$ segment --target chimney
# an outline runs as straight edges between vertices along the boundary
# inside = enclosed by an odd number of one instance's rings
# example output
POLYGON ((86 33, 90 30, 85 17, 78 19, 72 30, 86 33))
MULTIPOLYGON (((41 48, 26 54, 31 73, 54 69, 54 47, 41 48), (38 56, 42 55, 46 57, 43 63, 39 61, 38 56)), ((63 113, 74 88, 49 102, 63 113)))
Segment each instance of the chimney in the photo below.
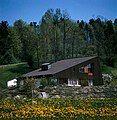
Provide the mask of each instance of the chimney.
POLYGON ((49 63, 46 63, 42 64, 41 70, 44 71, 45 71, 51 68, 51 64, 49 63))

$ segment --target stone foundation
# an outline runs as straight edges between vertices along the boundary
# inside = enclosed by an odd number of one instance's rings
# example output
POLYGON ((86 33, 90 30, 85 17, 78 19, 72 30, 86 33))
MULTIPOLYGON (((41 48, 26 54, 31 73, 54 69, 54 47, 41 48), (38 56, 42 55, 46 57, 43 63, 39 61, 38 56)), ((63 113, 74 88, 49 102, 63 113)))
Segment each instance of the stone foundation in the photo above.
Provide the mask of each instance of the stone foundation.
POLYGON ((48 94, 50 98, 53 97, 54 97, 58 96, 64 98, 68 97, 73 98, 117 98, 117 86, 96 86, 88 87, 90 86, 84 87, 78 87, 61 85, 61 86, 48 87, 44 88, 44 91, 48 94))

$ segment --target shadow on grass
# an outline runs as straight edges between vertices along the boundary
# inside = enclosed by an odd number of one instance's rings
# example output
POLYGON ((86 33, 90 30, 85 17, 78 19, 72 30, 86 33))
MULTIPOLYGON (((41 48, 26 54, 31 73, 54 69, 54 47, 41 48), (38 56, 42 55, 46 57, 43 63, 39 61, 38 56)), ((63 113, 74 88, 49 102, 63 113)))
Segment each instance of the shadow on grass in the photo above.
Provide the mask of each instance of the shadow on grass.
POLYGON ((20 75, 24 74, 33 70, 26 64, 22 64, 24 65, 20 64, 12 68, 10 68, 6 71, 9 71, 13 73, 16 73, 20 75))

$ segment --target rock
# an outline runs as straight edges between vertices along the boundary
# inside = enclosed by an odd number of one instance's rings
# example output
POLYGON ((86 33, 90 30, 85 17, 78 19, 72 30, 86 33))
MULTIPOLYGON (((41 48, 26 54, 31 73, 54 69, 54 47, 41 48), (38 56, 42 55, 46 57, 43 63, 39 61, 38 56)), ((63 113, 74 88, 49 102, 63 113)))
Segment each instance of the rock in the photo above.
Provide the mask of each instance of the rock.
POLYGON ((56 93, 56 90, 54 90, 51 92, 52 94, 56 93))
POLYGON ((15 97, 14 95, 14 99, 21 99, 21 96, 20 95, 16 95, 15 97))
POLYGON ((88 89, 84 89, 82 93, 88 93, 88 89))
POLYGON ((50 96, 45 92, 40 92, 39 97, 42 98, 48 98, 50 96))
POLYGON ((117 86, 106 86, 106 88, 103 84, 103 86, 94 86, 88 87, 90 86, 82 87, 78 87, 62 86, 51 87, 49 88, 48 86, 49 91, 48 89, 49 92, 48 93, 50 97, 55 98, 57 97, 58 98, 62 97, 62 99, 64 95, 65 98, 70 98, 68 97, 75 98, 104 98, 115 97, 113 98, 117 97, 116 90, 117 92, 117 86))
POLYGON ((55 95, 55 98, 62 98, 58 95, 55 95))

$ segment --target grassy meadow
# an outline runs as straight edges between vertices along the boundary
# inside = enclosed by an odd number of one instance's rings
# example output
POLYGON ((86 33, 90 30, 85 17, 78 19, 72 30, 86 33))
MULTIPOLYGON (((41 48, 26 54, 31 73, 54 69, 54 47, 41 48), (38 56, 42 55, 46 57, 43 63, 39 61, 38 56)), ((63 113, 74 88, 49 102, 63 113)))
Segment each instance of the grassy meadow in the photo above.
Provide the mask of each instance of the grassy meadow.
POLYGON ((0 66, 0 88, 4 89, 5 88, 7 87, 6 82, 7 84, 7 81, 11 80, 17 77, 22 75, 23 74, 27 73, 27 72, 31 71, 31 70, 27 64, 25 63, 20 63, 16 64, 13 64, 0 66))

